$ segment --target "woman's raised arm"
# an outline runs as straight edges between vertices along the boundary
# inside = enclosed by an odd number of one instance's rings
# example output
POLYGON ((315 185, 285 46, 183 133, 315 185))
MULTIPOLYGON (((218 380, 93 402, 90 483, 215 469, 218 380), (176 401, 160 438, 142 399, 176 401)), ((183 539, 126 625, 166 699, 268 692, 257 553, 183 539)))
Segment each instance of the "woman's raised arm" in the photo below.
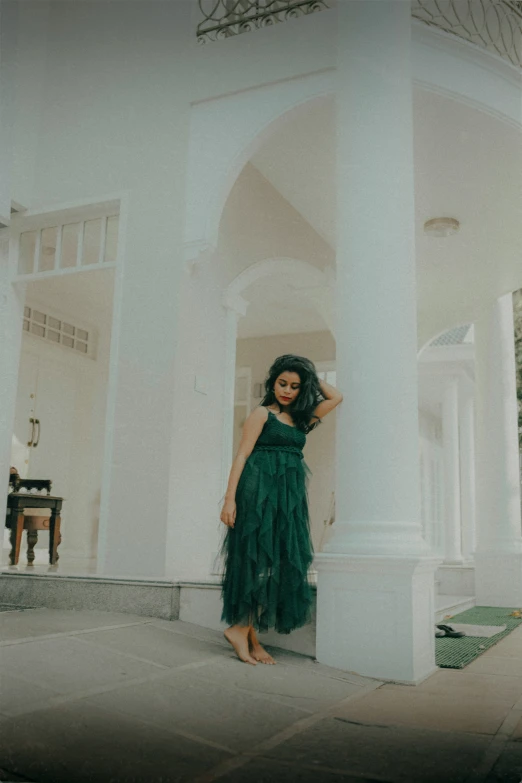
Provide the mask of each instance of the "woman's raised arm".
POLYGON ((320 389, 325 399, 318 404, 313 414, 312 422, 316 419, 322 419, 343 401, 343 395, 339 390, 322 380, 319 380, 320 389))

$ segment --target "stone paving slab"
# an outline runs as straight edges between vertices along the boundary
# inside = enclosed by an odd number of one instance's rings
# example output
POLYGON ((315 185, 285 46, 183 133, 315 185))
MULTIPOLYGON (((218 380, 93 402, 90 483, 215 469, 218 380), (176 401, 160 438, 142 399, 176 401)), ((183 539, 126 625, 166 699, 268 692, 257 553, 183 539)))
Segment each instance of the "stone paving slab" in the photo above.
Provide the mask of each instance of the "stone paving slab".
POLYGON ((471 673, 481 673, 485 674, 489 673, 499 675, 514 677, 522 677, 522 655, 514 657, 499 655, 500 644, 494 648, 498 654, 489 656, 482 655, 470 664, 466 669, 471 673))
MULTIPOLYGON (((32 702, 43 701, 57 696, 58 691, 50 688, 46 685, 44 681, 33 682, 29 681, 23 677, 24 672, 21 672, 22 676, 11 674, 7 675, 0 670, 0 714, 6 716, 32 702)), ((2 655, 0 652, 0 668, 2 661, 2 655)))
POLYGON ((384 726, 405 726, 415 728, 486 734, 494 735, 499 729, 517 698, 500 699, 494 694, 485 695, 477 693, 464 699, 459 691, 429 692, 405 688, 401 691, 381 688, 366 696, 363 702, 354 702, 335 707, 333 712, 335 716, 367 725, 384 726))
POLYGON ((151 726, 133 718, 80 701, 72 704, 23 716, 0 724, 0 757, 6 770, 41 783, 101 783, 119 781, 129 783, 192 783, 193 778, 229 756, 225 752, 194 741, 157 726, 151 726))
POLYGON ((24 644, 19 644, 0 648, 0 671, 8 676, 12 674, 23 673, 24 679, 37 685, 42 682, 48 687, 60 693, 71 693, 106 684, 121 682, 150 675, 152 666, 158 671, 157 664, 132 660, 129 656, 125 656, 112 651, 83 644, 73 637, 67 638, 62 637, 24 644))
POLYGON ((486 783, 520 783, 522 780, 522 744, 518 742, 509 742, 501 754, 494 767, 486 779, 486 783))
POLYGON ((247 751, 255 745, 296 722, 305 714, 302 710, 280 704, 274 705, 273 701, 248 692, 231 691, 226 685, 218 685, 199 679, 200 668, 197 675, 188 676, 185 672, 151 683, 145 683, 96 696, 88 699, 89 703, 110 708, 116 704, 118 710, 128 715, 191 734, 205 741, 213 742, 232 752, 247 751))
MULTIPOLYGON (((512 676, 499 676, 492 673, 473 673, 468 667, 464 670, 441 669, 413 689, 422 693, 452 693, 459 694, 463 700, 479 695, 483 696, 490 695, 510 701, 514 704, 522 695, 522 677, 512 676)), ((404 691, 405 687, 401 685, 385 684, 382 690, 393 690, 404 691)))
POLYGON ((35 609, 21 612, 0 614, 0 643, 13 640, 99 628, 147 622, 147 618, 121 613, 107 613, 99 611, 83 611, 35 609))
POLYGON ((166 667, 171 667, 209 658, 212 654, 223 655, 224 647, 217 645, 213 642, 205 641, 178 634, 174 635, 162 629, 150 624, 106 630, 94 631, 81 637, 81 641, 109 649, 116 653, 130 653, 144 660, 148 660, 166 667))
POLYGON ((323 783, 382 783, 383 778, 372 778, 348 775, 341 772, 334 772, 316 766, 312 768, 304 768, 260 758, 251 761, 245 765, 219 778, 220 783, 284 783, 323 783))
MULTIPOLYGON (((278 663, 274 666, 267 666, 259 664, 255 667, 242 664, 235 656, 228 654, 212 664, 198 671, 198 678, 208 683, 224 684, 228 687, 256 694, 264 694, 272 697, 281 703, 300 708, 314 712, 360 692, 361 686, 342 679, 333 678, 306 669, 306 674, 301 668, 288 666, 283 663, 278 663)), ((164 682, 169 683, 168 677, 164 682)))
POLYGON ((489 741, 487 737, 462 733, 426 731, 399 727, 358 725, 333 718, 326 718, 318 724, 298 734, 266 754, 272 758, 290 761, 296 764, 317 765, 343 770, 347 773, 381 777, 393 783, 418 783, 464 783, 472 765, 478 762, 489 741))
POLYGON ((9 783, 27 783, 28 779, 24 777, 19 776, 7 770, 0 768, 0 781, 5 781, 9 783))

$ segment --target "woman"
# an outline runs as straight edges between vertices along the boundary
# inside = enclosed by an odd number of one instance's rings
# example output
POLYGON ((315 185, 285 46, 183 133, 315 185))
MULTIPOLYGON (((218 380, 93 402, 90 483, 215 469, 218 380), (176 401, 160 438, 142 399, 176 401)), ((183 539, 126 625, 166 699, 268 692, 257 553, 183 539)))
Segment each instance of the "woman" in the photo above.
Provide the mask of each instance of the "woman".
POLYGON ((220 519, 228 528, 223 546, 225 565, 222 619, 231 624, 224 634, 242 661, 254 665, 258 662, 273 664, 274 660, 259 643, 256 632, 273 627, 280 633, 287 633, 309 622, 312 597, 307 575, 313 556, 309 525, 307 494, 308 469, 303 460, 302 450, 308 433, 343 400, 339 391, 318 378, 313 363, 304 357, 285 355, 276 359, 265 382, 265 398, 245 422, 241 441, 231 471, 220 519))

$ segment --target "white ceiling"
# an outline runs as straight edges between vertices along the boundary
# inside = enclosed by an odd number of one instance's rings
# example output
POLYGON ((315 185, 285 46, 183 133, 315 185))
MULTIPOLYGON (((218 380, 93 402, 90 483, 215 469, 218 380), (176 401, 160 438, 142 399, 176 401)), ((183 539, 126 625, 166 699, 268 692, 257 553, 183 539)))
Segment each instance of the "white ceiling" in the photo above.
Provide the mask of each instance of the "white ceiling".
POLYGON ((331 246, 335 247, 335 131, 333 98, 329 97, 315 102, 307 113, 300 112, 293 121, 289 119, 274 136, 252 157, 250 161, 281 194, 331 246))
MULTIPOLYGON (((414 91, 414 145, 417 284, 420 344, 454 324, 472 321, 482 302, 522 286, 522 140, 520 130, 474 108, 416 87, 414 91), (440 240, 426 236, 423 229, 425 220, 440 216, 456 217, 461 223, 460 233, 440 240)), ((334 249, 335 245, 335 121, 333 100, 324 99, 311 103, 307 112, 299 111, 253 156, 251 163, 334 249)), ((264 302, 253 295, 253 303, 242 329, 259 335, 271 332, 274 314, 269 291, 263 289, 264 302)), ((312 316, 305 309, 286 316, 293 332, 311 330, 312 316)), ((273 297, 277 297, 277 282, 273 280, 273 297)), ((376 213, 376 229, 380 223, 376 213)))

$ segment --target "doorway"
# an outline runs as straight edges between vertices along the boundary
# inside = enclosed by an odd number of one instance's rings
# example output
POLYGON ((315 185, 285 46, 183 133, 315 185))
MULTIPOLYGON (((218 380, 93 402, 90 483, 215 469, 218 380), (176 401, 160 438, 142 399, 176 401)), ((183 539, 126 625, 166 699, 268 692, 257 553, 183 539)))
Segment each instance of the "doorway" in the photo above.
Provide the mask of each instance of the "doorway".
MULTIPOLYGON (((102 483, 115 285, 117 276, 118 215, 94 217, 89 213, 83 222, 77 215, 42 216, 43 226, 34 227, 35 216, 27 220, 29 230, 22 229, 18 243, 18 264, 12 284, 18 288, 23 301, 23 321, 11 445, 11 463, 21 478, 51 480, 53 494, 64 498, 62 510, 62 539, 58 569, 60 573, 83 574, 95 573, 102 483), (45 221, 61 224, 52 230, 45 226, 45 221), (76 233, 74 243, 69 236, 72 224, 76 233)), ((47 570, 49 533, 40 529, 35 550, 34 566, 27 565, 24 541, 17 570, 47 570)), ((9 533, 5 530, 0 564, 7 565, 10 550, 9 533)), ((49 516, 44 508, 30 512, 35 516, 49 516)))

